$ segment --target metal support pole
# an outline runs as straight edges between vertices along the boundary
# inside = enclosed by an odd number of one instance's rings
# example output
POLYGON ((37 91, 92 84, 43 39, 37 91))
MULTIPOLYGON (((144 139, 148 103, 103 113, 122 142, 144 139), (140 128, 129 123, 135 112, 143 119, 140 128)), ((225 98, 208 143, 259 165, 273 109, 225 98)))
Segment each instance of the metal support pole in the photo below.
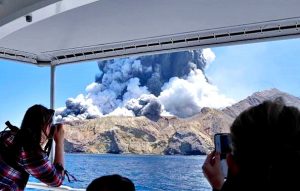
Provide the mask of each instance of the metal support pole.
POLYGON ((55 101, 55 66, 51 65, 51 74, 50 89, 50 108, 53 109, 54 109, 55 101))
MULTIPOLYGON (((51 72, 50 87, 50 108, 53 109, 54 109, 55 105, 55 66, 53 65, 51 65, 51 69, 50 74, 51 72)), ((49 158, 50 158, 51 163, 52 162, 54 161, 55 153, 54 154, 55 147, 55 143, 53 140, 52 147, 49 158)))

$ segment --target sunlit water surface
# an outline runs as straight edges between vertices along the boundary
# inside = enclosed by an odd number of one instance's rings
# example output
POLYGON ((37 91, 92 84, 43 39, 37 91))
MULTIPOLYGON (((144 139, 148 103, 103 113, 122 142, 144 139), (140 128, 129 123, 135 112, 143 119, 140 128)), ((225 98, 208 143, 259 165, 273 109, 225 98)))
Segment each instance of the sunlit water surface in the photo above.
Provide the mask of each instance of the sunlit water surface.
MULTIPOLYGON (((74 188, 84 188, 95 178, 103 175, 114 174, 118 174, 130 178, 134 183, 136 185, 137 191, 156 191, 160 190, 175 191, 211 191, 210 187, 203 174, 201 167, 205 159, 205 156, 168 156, 146 155, 121 155, 103 154, 99 155, 93 154, 66 154, 66 167, 68 171, 81 181, 70 183, 65 180, 64 184, 74 188)), ((30 177, 30 181, 36 182, 36 180, 30 177)), ((28 191, 34 189, 25 189, 28 191)))

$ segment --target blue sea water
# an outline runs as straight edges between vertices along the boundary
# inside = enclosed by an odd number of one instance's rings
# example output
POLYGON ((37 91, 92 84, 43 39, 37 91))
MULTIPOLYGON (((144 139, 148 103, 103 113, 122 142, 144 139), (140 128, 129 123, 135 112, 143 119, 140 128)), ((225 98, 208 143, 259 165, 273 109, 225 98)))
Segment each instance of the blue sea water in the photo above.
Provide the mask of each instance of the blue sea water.
MULTIPOLYGON (((201 167, 205 159, 205 156, 169 156, 147 155, 124 155, 102 154, 98 155, 94 154, 66 154, 66 158, 65 161, 67 170, 81 181, 78 182, 70 183, 65 180, 64 185, 77 188, 85 188, 93 179, 103 175, 114 174, 118 174, 130 178, 136 186, 137 191, 158 191, 162 190, 171 191, 210 191, 211 189, 203 174, 201 167)), ((31 176, 30 181, 37 182, 31 176)), ((25 189, 28 191, 34 189, 25 189)))

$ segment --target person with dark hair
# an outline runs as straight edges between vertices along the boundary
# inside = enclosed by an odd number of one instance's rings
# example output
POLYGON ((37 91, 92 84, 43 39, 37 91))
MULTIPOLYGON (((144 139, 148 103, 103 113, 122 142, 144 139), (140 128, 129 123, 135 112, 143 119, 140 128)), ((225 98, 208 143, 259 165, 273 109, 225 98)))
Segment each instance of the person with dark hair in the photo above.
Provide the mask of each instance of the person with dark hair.
POLYGON ((86 190, 87 191, 135 191, 135 187, 132 181, 129 179, 116 174, 115 175, 111 175, 105 176, 100 177, 92 181, 88 186, 86 190))
POLYGON ((2 131, 0 135, 0 191, 17 191, 24 190, 30 175, 36 178, 50 186, 57 187, 61 185, 64 179, 64 130, 62 125, 56 125, 53 137, 56 144, 55 147, 55 156, 53 164, 50 162, 46 153, 43 148, 50 136, 50 132, 53 127, 52 122, 54 114, 54 110, 45 107, 41 105, 34 105, 27 110, 23 119, 20 129, 7 131, 2 131))
POLYGON ((300 179, 300 114, 298 109, 294 107, 290 107, 286 106, 280 102, 276 102, 266 101, 259 105, 251 108, 241 113, 234 121, 230 129, 232 141, 232 152, 227 155, 228 175, 225 181, 220 168, 220 154, 215 152, 211 153, 207 158, 202 167, 204 174, 214 190, 229 191, 245 191, 262 190, 266 191, 283 190, 300 190, 299 177, 300 179))

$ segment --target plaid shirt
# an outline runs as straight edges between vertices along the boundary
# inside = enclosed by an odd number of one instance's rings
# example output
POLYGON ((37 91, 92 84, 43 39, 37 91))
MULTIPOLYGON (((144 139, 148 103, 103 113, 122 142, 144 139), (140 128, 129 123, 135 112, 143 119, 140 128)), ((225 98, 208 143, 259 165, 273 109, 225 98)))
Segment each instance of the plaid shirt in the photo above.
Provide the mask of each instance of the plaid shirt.
MULTIPOLYGON (((27 152, 22 148, 19 153, 18 161, 16 161, 15 165, 7 164, 11 162, 4 161, 2 156, 3 152, 0 152, 0 191, 20 191, 24 190, 29 178, 29 175, 31 175, 38 179, 42 182, 50 186, 57 187, 61 185, 64 179, 63 173, 62 169, 56 167, 48 160, 48 156, 42 151, 36 152, 27 152)), ((11 146, 14 142, 14 134, 9 131, 2 132, 4 143, 5 147, 11 146)))

